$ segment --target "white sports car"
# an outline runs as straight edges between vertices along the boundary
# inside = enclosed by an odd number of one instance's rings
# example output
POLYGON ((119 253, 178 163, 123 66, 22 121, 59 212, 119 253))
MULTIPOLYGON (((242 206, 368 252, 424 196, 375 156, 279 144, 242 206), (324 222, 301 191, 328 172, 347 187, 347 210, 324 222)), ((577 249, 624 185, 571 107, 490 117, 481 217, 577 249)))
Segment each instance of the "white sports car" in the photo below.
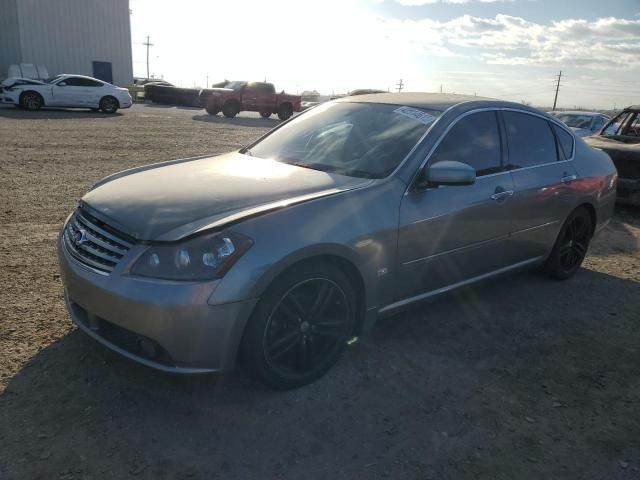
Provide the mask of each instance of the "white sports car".
POLYGON ((106 113, 114 113, 120 108, 129 108, 132 104, 132 99, 127 89, 118 87, 91 77, 77 75, 61 74, 44 81, 21 78, 9 78, 0 83, 0 103, 10 104, 31 110, 38 110, 43 107, 89 108, 95 111, 101 110, 106 113))

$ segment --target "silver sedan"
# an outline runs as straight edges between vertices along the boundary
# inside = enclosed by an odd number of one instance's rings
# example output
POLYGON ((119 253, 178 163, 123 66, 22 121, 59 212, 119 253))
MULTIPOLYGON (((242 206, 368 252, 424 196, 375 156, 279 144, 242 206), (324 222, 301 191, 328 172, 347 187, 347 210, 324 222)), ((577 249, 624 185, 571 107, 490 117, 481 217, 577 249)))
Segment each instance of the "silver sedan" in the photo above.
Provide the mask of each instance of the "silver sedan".
POLYGON ((523 105, 464 96, 386 93, 345 98, 320 105, 280 125, 253 144, 232 153, 155 164, 117 173, 96 183, 65 222, 59 238, 58 252, 69 313, 79 328, 108 347, 136 361, 164 371, 190 373, 230 370, 240 358, 257 378, 276 388, 294 388, 315 380, 335 364, 347 344, 370 329, 381 315, 481 280, 525 268, 539 268, 556 279, 569 279, 580 267, 592 237, 608 223, 614 206, 617 173, 608 155, 590 148, 557 119, 523 105))

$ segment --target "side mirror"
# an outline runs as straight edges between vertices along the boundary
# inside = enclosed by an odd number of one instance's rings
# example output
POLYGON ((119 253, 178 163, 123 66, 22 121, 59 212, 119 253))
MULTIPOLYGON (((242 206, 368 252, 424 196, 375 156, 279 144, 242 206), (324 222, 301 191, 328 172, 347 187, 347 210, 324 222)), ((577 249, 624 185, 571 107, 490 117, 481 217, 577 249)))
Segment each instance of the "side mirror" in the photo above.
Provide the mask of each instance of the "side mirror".
POLYGON ((424 188, 442 185, 455 186, 459 186, 470 185, 475 183, 476 178, 475 169, 469 165, 461 162, 453 161, 440 161, 422 170, 419 175, 416 184, 417 188, 424 188))
POLYGON ((67 83, 63 81, 59 82, 58 81, 57 86, 63 87, 67 85, 67 83))

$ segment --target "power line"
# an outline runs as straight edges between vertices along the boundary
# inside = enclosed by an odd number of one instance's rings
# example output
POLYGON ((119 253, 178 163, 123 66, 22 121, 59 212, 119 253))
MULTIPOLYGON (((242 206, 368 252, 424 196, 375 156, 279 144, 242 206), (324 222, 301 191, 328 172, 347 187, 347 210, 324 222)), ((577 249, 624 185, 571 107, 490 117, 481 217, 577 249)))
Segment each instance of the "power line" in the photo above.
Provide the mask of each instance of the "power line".
POLYGON ((552 111, 555 111, 556 109, 558 95, 561 82, 562 75, 562 71, 561 70, 558 76, 557 75, 557 80, 555 96, 552 111))

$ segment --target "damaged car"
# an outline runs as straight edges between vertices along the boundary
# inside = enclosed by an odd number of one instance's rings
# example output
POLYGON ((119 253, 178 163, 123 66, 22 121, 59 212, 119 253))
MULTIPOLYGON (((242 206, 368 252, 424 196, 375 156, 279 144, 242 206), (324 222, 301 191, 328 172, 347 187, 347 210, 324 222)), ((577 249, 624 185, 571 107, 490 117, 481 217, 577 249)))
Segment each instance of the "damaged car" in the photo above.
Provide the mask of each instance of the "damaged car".
POLYGON ((618 172, 617 203, 640 206, 640 104, 626 108, 605 125, 599 134, 584 139, 589 145, 604 151, 610 156, 618 172))

